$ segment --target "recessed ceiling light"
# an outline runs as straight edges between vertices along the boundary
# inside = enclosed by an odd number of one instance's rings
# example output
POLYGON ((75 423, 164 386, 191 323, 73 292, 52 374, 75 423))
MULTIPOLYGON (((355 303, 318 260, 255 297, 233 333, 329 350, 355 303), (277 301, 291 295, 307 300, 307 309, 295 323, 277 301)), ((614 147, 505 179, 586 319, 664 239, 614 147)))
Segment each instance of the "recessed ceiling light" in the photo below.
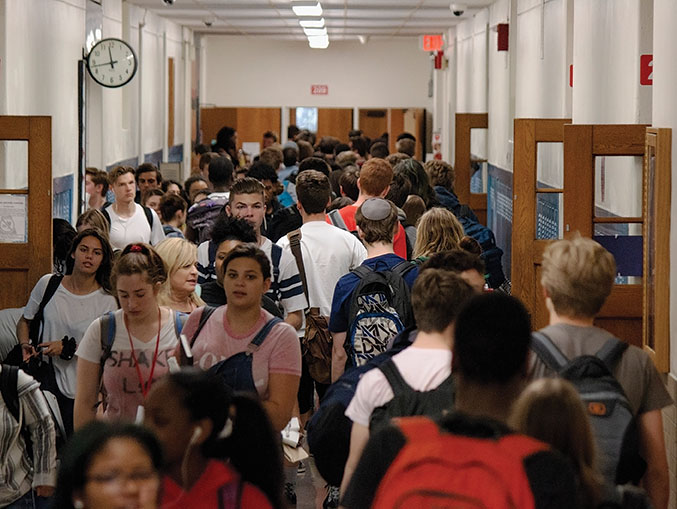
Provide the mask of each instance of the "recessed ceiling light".
POLYGON ((325 26, 325 22, 324 18, 319 18, 321 19, 303 19, 299 20, 299 23, 302 27, 307 28, 322 28, 325 26))
POLYGON ((329 39, 327 35, 321 36, 309 36, 308 38, 309 46, 314 49, 326 49, 329 45, 329 39))
POLYGON ((304 32, 306 36, 325 36, 327 35, 327 31, 326 27, 324 28, 304 28, 304 32))
POLYGON ((322 8, 319 2, 307 2, 294 2, 292 5, 292 9, 294 13, 298 16, 309 16, 318 17, 322 15, 322 8))

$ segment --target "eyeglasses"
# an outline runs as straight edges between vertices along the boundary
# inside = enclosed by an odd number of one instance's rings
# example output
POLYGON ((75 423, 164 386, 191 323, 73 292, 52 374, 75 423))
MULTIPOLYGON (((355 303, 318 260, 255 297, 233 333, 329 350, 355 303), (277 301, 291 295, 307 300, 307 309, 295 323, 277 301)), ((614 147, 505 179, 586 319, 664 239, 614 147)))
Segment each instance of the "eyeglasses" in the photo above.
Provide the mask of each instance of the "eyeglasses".
POLYGON ((150 481, 157 480, 159 476, 157 472, 153 470, 144 470, 126 473, 116 471, 98 474, 93 474, 87 477, 87 481, 95 483, 104 484, 117 487, 122 486, 129 481, 140 484, 150 481))

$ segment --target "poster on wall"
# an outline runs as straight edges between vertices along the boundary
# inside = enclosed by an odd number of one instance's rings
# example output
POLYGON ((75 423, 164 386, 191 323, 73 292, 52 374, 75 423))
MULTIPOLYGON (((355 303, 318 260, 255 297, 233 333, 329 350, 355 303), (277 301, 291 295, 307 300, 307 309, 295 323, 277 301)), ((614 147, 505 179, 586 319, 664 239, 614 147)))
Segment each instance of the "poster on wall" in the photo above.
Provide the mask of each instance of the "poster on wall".
POLYGON ((7 195, 0 195, 0 243, 27 243, 27 195, 5 194, 7 195))

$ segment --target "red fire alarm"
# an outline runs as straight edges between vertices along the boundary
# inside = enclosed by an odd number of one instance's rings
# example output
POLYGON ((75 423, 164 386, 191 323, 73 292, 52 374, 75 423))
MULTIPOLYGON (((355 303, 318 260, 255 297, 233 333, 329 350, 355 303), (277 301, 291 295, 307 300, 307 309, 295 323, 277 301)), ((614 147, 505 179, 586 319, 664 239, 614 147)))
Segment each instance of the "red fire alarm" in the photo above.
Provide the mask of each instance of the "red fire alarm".
POLYGON ((497 31, 498 35, 497 40, 497 51, 508 51, 509 47, 509 24, 505 23, 499 23, 497 26, 497 31))
POLYGON ((435 53, 434 62, 434 68, 437 69, 442 69, 443 65, 444 51, 438 51, 435 53))

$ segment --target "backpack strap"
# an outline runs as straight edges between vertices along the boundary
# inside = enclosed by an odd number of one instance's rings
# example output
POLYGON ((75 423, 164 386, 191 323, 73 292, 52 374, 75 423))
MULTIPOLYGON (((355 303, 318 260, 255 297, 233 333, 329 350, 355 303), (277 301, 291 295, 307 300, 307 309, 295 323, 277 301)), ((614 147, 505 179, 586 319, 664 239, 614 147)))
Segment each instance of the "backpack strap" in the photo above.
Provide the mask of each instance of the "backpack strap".
POLYGON ((302 284, 308 307, 310 307, 309 293, 306 273, 304 265, 301 246, 300 242, 302 237, 301 229, 297 229, 287 234, 291 251, 296 260, 302 284))
POLYGON ((543 333, 538 331, 533 331, 531 337, 531 343, 530 348, 547 367, 552 370, 558 372, 568 363, 568 359, 552 341, 548 336, 543 333))
POLYGON ((403 278, 404 278, 407 273, 412 270, 416 265, 407 260, 403 260, 393 267, 391 271, 396 274, 403 278))
POLYGON ((153 223, 153 218, 152 213, 150 208, 142 205, 145 215, 150 227, 152 233, 153 223))
POLYGON ((113 311, 109 311, 102 316, 100 320, 100 338, 102 353, 100 364, 102 371, 105 363, 111 354, 116 332, 116 326, 114 313, 113 311))
POLYGON ((212 314, 216 311, 217 307, 205 305, 199 320, 198 325, 190 340, 189 344, 192 347, 202 329, 209 319, 212 314))
POLYGON ((280 274, 280 262, 282 255, 282 248, 276 244, 274 242, 271 246, 272 277, 271 288, 275 295, 276 301, 281 301, 280 280, 279 282, 280 274))
MULTIPOLYGON (((107 210, 108 207, 102 207, 100 210, 102 213, 109 227, 111 226, 111 218, 107 210)), ((111 206, 113 205, 108 205, 111 206)))
POLYGON ((215 267, 215 262, 216 254, 218 246, 216 242, 209 240, 208 243, 208 252, 209 266, 211 267, 215 267))
POLYGON ((41 342, 41 336, 40 329, 44 319, 44 310, 46 306, 56 292, 63 279, 63 275, 54 274, 50 277, 38 309, 31 322, 29 330, 29 338, 33 345, 36 346, 41 342))
POLYGON ((283 321, 280 318, 274 317, 266 323, 256 335, 249 344, 246 351, 247 355, 250 355, 257 351, 265 340, 270 330, 278 323, 283 321))
POLYGON ((602 360, 609 370, 612 371, 629 345, 626 343, 614 337, 607 340, 600 350, 594 355, 602 360))
POLYGON ((359 279, 363 279, 365 277, 370 273, 373 272, 373 269, 363 264, 353 268, 351 272, 358 276, 359 279))
POLYGON ((332 209, 328 214, 331 224, 346 231, 349 231, 347 226, 340 213, 338 209, 332 209))
POLYGON ((397 367, 391 357, 389 360, 379 365, 378 368, 383 374, 388 382, 395 396, 405 393, 414 392, 410 385, 406 383, 397 367))
POLYGON ((5 405, 17 422, 20 422, 20 404, 18 394, 18 367, 5 364, 2 364, 0 376, 0 389, 5 405))

